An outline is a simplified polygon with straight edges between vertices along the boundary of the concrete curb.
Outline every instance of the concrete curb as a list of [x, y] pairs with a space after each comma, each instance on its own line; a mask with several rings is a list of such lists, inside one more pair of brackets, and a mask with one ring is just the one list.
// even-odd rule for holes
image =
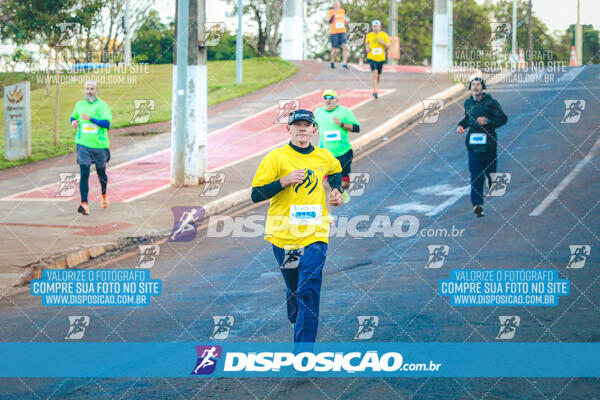
[[[32, 279], [39, 279], [42, 269], [47, 268], [51, 269], [72, 268], [84, 262], [101, 255], [111, 250], [119, 249], [120, 243], [113, 243], [89, 248], [82, 248], [42, 261], [29, 265], [29, 271], [24, 273], [22, 278], [11, 286], [24, 286]], [[422, 118], [424, 109], [423, 102], [419, 102], [373, 130], [351, 142], [355, 153], [363, 151], [372, 143], [383, 138], [396, 130], [401, 129]], [[250, 201], [251, 188], [245, 188], [208, 203], [204, 207], [206, 216], [214, 215]], [[465, 93], [467, 88], [462, 84], [457, 84], [445, 90], [428, 97], [434, 99], [449, 101]]]

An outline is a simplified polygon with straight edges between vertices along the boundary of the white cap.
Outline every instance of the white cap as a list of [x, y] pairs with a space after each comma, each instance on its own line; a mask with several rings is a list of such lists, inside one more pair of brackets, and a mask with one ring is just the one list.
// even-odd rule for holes
[[381, 22], [378, 20], [376, 19], [372, 21], [371, 25], [373, 26], [377, 25], [381, 26]]

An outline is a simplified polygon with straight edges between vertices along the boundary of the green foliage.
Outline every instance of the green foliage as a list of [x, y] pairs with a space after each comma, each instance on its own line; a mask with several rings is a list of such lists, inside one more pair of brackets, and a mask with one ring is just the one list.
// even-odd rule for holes
[[[228, 32], [221, 35], [218, 45], [207, 47], [207, 54], [208, 60], [235, 60], [236, 46], [237, 35]], [[250, 58], [257, 57], [255, 50], [249, 45], [246, 38], [244, 38], [243, 53], [244, 58]]]
[[131, 45], [132, 52], [135, 56], [135, 61], [139, 63], [162, 64], [173, 62], [174, 26], [173, 22], [167, 26], [161, 22], [159, 12], [152, 10], [145, 21], [140, 27]]
[[[589, 64], [600, 63], [600, 44], [599, 31], [594, 29], [592, 25], [582, 25], [582, 50], [583, 54], [582, 61], [585, 64]], [[570, 46], [575, 46], [575, 25], [571, 24], [567, 30], [566, 41], [568, 41], [569, 51], [570, 55]]]
[[48, 1], [44, 0], [5, 0], [0, 3], [0, 38], [8, 39], [17, 44], [23, 44], [41, 41], [51, 47], [57, 46], [61, 37], [61, 24], [70, 23], [78, 24], [70, 27], [72, 33], [77, 33], [79, 29], [90, 26], [94, 17], [100, 10], [102, 6], [102, 0], [88, 0], [82, 4], [77, 0]]

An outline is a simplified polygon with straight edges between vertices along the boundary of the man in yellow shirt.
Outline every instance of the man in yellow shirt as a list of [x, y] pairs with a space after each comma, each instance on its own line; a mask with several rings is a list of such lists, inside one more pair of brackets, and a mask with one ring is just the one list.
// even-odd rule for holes
[[390, 45], [390, 40], [387, 34], [381, 30], [381, 22], [375, 19], [372, 23], [372, 31], [367, 36], [365, 40], [365, 45], [367, 53], [367, 59], [370, 65], [372, 73], [373, 91], [372, 96], [376, 99], [378, 98], [377, 91], [382, 71], [383, 65], [386, 59], [386, 51]]
[[326, 174], [331, 190], [329, 203], [336, 207], [343, 203], [341, 184], [342, 180], [340, 163], [328, 150], [314, 147], [311, 143], [311, 138], [317, 132], [313, 112], [301, 109], [290, 113], [287, 128], [291, 136], [291, 141], [285, 146], [272, 150], [261, 162], [252, 182], [252, 201], [257, 202], [270, 199], [265, 229], [265, 240], [272, 243], [274, 254], [279, 265], [286, 285], [287, 307], [288, 318], [294, 325], [294, 342], [315, 342], [317, 334], [322, 271], [326, 258], [330, 225], [326, 206], [327, 194], [321, 182]]
[[341, 6], [340, 1], [334, 1], [333, 8], [329, 9], [326, 20], [329, 25], [330, 40], [332, 45], [332, 48], [330, 54], [331, 68], [335, 68], [335, 59], [337, 52], [340, 47], [342, 48], [343, 58], [342, 66], [347, 69], [350, 69], [347, 65], [348, 53], [348, 49], [346, 35], [346, 24], [349, 23], [349, 18], [346, 16], [345, 11]]

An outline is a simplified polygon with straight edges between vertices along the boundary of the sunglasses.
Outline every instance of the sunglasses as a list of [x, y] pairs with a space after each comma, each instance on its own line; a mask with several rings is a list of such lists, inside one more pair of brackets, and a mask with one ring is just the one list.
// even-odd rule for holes
[[329, 95], [327, 95], [323, 97], [323, 99], [328, 100], [336, 99], [334, 98], [336, 97]]

